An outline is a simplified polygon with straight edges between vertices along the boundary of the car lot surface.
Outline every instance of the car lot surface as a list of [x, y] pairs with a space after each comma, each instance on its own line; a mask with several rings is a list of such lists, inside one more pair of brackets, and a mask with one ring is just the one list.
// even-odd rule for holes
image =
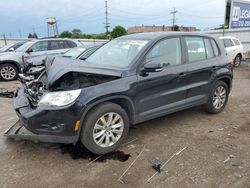
[[[69, 154], [62, 154], [61, 149], [57, 147], [45, 147], [44, 144], [37, 144], [27, 141], [14, 141], [3, 136], [4, 131], [18, 119], [12, 108], [11, 99], [0, 98], [0, 187], [163, 187], [243, 187], [241, 188], [250, 187], [250, 69], [244, 62], [242, 65], [234, 71], [233, 89], [227, 106], [221, 114], [213, 115], [207, 114], [198, 108], [183, 111], [137, 125], [137, 129], [131, 129], [130, 134], [126, 142], [136, 139], [136, 140], [128, 144], [122, 146], [119, 150], [132, 156], [126, 161], [122, 162], [115, 160], [107, 160], [103, 162], [94, 162], [90, 164], [88, 159], [84, 158], [73, 160]], [[149, 184], [146, 180], [155, 173], [151, 166], [152, 157], [159, 157], [163, 163], [167, 160], [177, 151], [184, 147], [188, 147], [180, 154], [172, 158], [160, 174], [156, 175]], [[12, 90], [18, 86], [18, 81], [12, 82], [0, 82], [0, 92], [7, 89]], [[141, 151], [145, 146], [145, 148], [139, 157], [125, 175], [123, 179], [124, 183], [118, 181], [119, 178]]]

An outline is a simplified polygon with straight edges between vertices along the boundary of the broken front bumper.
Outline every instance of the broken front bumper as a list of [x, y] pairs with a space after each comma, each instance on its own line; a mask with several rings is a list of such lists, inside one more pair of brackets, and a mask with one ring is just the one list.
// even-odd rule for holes
[[25, 126], [20, 123], [20, 120], [17, 122], [11, 127], [7, 130], [5, 131], [4, 135], [9, 136], [7, 137], [13, 138], [19, 140], [30, 140], [34, 142], [40, 142], [57, 143], [73, 143], [77, 141], [77, 138], [74, 136], [61, 136], [45, 135], [41, 135], [35, 134], [25, 128]]
[[80, 133], [80, 128], [76, 130], [75, 128], [76, 122], [80, 120], [82, 112], [85, 108], [85, 105], [78, 101], [75, 101], [74, 103], [67, 106], [59, 107], [42, 107], [32, 108], [28, 99], [25, 92], [25, 90], [23, 87], [18, 90], [13, 100], [13, 105], [16, 112], [19, 118], [18, 122], [16, 123], [10, 128], [5, 132], [5, 136], [11, 137], [12, 138], [30, 140], [37, 142], [67, 143], [74, 143], [78, 141]]

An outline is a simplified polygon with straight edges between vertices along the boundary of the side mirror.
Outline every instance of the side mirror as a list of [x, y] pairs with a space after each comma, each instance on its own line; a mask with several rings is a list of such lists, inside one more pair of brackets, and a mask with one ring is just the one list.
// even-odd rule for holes
[[144, 66], [144, 71], [145, 73], [154, 72], [161, 72], [163, 70], [163, 66], [159, 63], [153, 62], [148, 62], [150, 63], [146, 63]]
[[88, 58], [85, 56], [83, 56], [78, 59], [82, 60], [86, 60]]
[[9, 51], [12, 52], [16, 50], [14, 48], [10, 48]]
[[25, 52], [29, 53], [33, 52], [32, 48], [30, 48]]

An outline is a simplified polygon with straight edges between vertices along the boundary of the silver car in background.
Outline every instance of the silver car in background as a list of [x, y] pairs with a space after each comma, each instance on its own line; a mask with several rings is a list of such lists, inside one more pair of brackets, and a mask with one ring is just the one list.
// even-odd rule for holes
[[64, 53], [70, 49], [80, 45], [82, 44], [78, 42], [70, 39], [63, 39], [57, 38], [55, 39], [44, 39], [28, 41], [14, 51], [10, 52], [6, 52], [0, 53], [0, 80], [3, 80], [8, 81], [16, 79], [23, 66], [24, 59], [43, 55], [47, 55], [60, 54]]

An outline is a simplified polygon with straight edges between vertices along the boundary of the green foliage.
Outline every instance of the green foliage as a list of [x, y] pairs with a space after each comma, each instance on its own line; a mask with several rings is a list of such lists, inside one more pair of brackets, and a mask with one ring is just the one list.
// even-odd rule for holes
[[127, 32], [125, 28], [119, 25], [117, 26], [112, 30], [111, 35], [112, 38], [116, 38], [127, 34]]
[[36, 33], [30, 34], [32, 33], [29, 33], [28, 38], [36, 38], [37, 40], [38, 37]]
[[71, 38], [72, 37], [72, 33], [68, 31], [63, 31], [60, 35], [61, 38]]
[[72, 38], [81, 38], [81, 35], [82, 33], [80, 29], [74, 29], [70, 32], [72, 33]]
[[88, 39], [107, 39], [107, 38], [106, 34], [83, 34], [80, 29], [74, 29], [71, 31], [66, 31], [68, 30], [61, 32], [63, 33], [60, 33], [59, 37], [62, 38], [73, 38]]
[[173, 31], [180, 31], [180, 29], [178, 25], [174, 25], [173, 27]]

